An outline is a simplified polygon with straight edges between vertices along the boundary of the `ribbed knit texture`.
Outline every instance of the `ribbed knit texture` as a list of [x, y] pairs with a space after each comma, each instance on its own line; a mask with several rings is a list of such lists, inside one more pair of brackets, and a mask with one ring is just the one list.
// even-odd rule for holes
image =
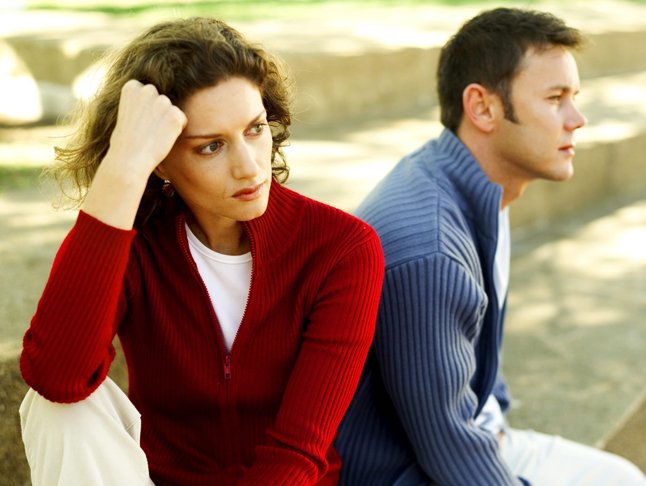
[[[339, 431], [337, 447], [343, 461], [341, 484], [350, 486], [411, 485], [428, 484], [432, 481], [447, 486], [496, 486], [518, 484], [500, 456], [495, 437], [477, 428], [473, 421], [497, 382], [503, 317], [497, 305], [487, 305], [497, 302], [493, 281], [493, 269], [502, 189], [489, 180], [463, 144], [450, 131], [444, 131], [437, 140], [431, 141], [401, 161], [372, 192], [358, 209], [357, 215], [373, 226], [380, 236], [386, 259], [386, 271], [374, 345], [367, 363], [356, 395]], [[508, 397], [500, 395], [502, 407], [508, 406]], [[505, 386], [495, 386], [496, 393], [505, 391]]]
[[250, 297], [240, 329], [229, 354], [225, 351], [222, 335], [206, 290], [187, 247], [183, 215], [143, 229], [137, 234], [112, 228], [82, 213], [59, 251], [45, 290], [25, 338], [20, 368], [27, 383], [51, 401], [72, 402], [86, 398], [104, 379], [114, 353], [111, 343], [117, 329], [128, 362], [130, 398], [142, 414], [142, 442], [155, 484], [210, 485], [300, 485], [337, 483], [340, 462], [331, 442], [355, 389], [373, 336], [384, 266], [382, 250], [375, 232], [366, 224], [345, 213], [303, 197], [274, 183], [265, 215], [244, 225], [251, 240], [253, 263]]

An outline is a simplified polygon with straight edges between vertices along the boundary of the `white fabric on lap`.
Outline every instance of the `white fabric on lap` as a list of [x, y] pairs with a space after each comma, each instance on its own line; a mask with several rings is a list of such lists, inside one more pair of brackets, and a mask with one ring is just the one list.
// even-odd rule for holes
[[529, 430], [508, 429], [506, 429], [501, 452], [506, 463], [515, 474], [528, 480], [534, 486], [552, 486], [556, 485], [573, 486], [646, 486], [646, 480], [640, 470], [630, 462], [619, 456], [588, 446], [570, 441], [558, 436], [548, 435]]
[[96, 391], [83, 401], [69, 404], [55, 403], [47, 400], [32, 389], [28, 391], [20, 407], [22, 434], [26, 454], [30, 467], [33, 486], [47, 486], [58, 485], [73, 486], [154, 485], [150, 479], [146, 456], [139, 444], [141, 425], [140, 414], [125, 394], [110, 378], [106, 378]]

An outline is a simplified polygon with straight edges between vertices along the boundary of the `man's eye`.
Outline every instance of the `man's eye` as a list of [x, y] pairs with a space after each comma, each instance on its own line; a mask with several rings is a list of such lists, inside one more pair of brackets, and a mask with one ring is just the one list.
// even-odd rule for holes
[[214, 153], [218, 151], [222, 144], [219, 142], [212, 142], [207, 145], [202, 147], [200, 150], [200, 154], [209, 155]]

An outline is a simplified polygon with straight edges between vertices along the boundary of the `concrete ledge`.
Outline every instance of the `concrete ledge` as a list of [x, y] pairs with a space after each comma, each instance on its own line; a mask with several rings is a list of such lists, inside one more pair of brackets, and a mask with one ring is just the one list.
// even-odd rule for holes
[[110, 44], [101, 44], [97, 45], [90, 39], [85, 40], [89, 45], [82, 44], [71, 48], [69, 44], [77, 44], [64, 35], [59, 36], [35, 37], [31, 36], [6, 38], [6, 40], [20, 57], [36, 80], [52, 83], [71, 86], [77, 77], [98, 60], [111, 46]]
[[[637, 270], [622, 273], [606, 262], [607, 276], [591, 273], [573, 274], [571, 269], [558, 266], [587, 251], [589, 261], [580, 263], [582, 268], [599, 265], [598, 249], [585, 247], [578, 239], [543, 246], [534, 256], [517, 259], [511, 269], [516, 272], [510, 315], [506, 346], [507, 376], [513, 378], [512, 388], [526, 401], [512, 411], [517, 426], [528, 424], [590, 443], [596, 443], [629, 458], [646, 470], [643, 441], [646, 424], [646, 405], [634, 399], [641, 382], [634, 376], [646, 336], [630, 324], [631, 315], [640, 316], [640, 281]], [[435, 73], [439, 49], [431, 45], [333, 53], [315, 47], [292, 52], [287, 42], [276, 50], [289, 63], [297, 85], [296, 125], [318, 135], [306, 140], [303, 150], [294, 139], [295, 156], [310, 172], [294, 170], [293, 188], [351, 211], [367, 189], [400, 157], [434, 134]], [[631, 128], [615, 140], [597, 136], [578, 146], [575, 178], [564, 184], [537, 182], [529, 186], [526, 195], [512, 207], [512, 223], [516, 236], [540, 229], [555, 242], [564, 233], [548, 231], [557, 223], [565, 222], [604, 202], [642, 194], [646, 184], [643, 156], [646, 152], [646, 118], [634, 105], [644, 104], [620, 86], [593, 83], [602, 76], [646, 71], [646, 31], [626, 29], [592, 34], [593, 46], [577, 56], [582, 77], [593, 82], [585, 83], [584, 95], [591, 84], [594, 94], [586, 107], [595, 112], [596, 134], [609, 131], [605, 122], [609, 118]], [[83, 29], [54, 27], [30, 34], [9, 36], [3, 40], [23, 68], [42, 105], [38, 120], [45, 123], [67, 113], [74, 100], [71, 84], [92, 65], [107, 47], [125, 42], [136, 30], [133, 25], [125, 29], [89, 17]], [[16, 412], [26, 388], [19, 375], [15, 339], [9, 352], [0, 353], [0, 474], [7, 486], [26, 486], [28, 478]], [[17, 244], [17, 229], [35, 245], [58, 244], [61, 228], [53, 228], [49, 219], [45, 228], [10, 228], [11, 244]], [[120, 351], [110, 373], [125, 390], [125, 365]], [[608, 103], [601, 114], [598, 109], [609, 96], [626, 93], [629, 99], [618, 104]], [[347, 129], [346, 123], [366, 119], [377, 122], [361, 130]], [[564, 402], [585, 413], [573, 418], [563, 414]], [[14, 269], [30, 266], [30, 273], [42, 255], [32, 255], [28, 264], [14, 262]], [[392, 114], [416, 112], [415, 120], [393, 119]], [[36, 299], [40, 290], [22, 285], [21, 291]], [[611, 226], [590, 236], [599, 240], [614, 230]], [[592, 368], [601, 355], [605, 361], [600, 371]], [[32, 211], [44, 219], [49, 218], [40, 207]], [[616, 309], [600, 305], [617, 299]], [[9, 326], [23, 326], [23, 316]], [[24, 220], [30, 216], [18, 213], [12, 217]], [[643, 88], [642, 77], [631, 79]], [[336, 124], [342, 131], [329, 131]], [[392, 118], [381, 124], [386, 115]]]
[[646, 471], [646, 447], [644, 447], [644, 439], [646, 432], [646, 395], [643, 395], [628, 412], [624, 418], [608, 436], [601, 441], [601, 447], [609, 451], [623, 456], [630, 460], [644, 471]]
[[23, 382], [18, 369], [18, 357], [0, 361], [0, 476], [6, 486], [21, 486], [30, 484], [29, 479], [29, 474], [21, 438], [19, 417], [17, 412], [23, 397], [27, 390], [27, 386]]
[[39, 93], [37, 85], [31, 73], [22, 59], [11, 45], [0, 39], [0, 76], [0, 124], [19, 125], [25, 123], [29, 123], [40, 120], [44, 114], [39, 100]]
[[620, 30], [590, 34], [591, 45], [575, 56], [578, 64], [581, 77], [587, 78], [640, 71], [646, 69], [646, 30]]
[[[440, 46], [402, 47], [395, 49], [367, 49], [352, 53], [311, 51], [307, 52], [294, 52], [283, 46], [273, 49], [286, 60], [294, 76], [297, 88], [296, 111], [298, 120], [305, 123], [329, 123], [335, 120], [387, 115], [394, 110], [402, 111], [434, 106], [436, 102], [435, 73]], [[94, 34], [86, 29], [74, 34], [67, 32], [57, 34], [16, 36], [5, 38], [37, 81], [70, 86], [87, 70], [92, 67], [107, 49], [122, 45], [138, 31], [133, 27], [110, 30], [105, 27]], [[607, 32], [589, 34], [593, 45], [577, 55], [581, 76], [585, 78], [646, 70], [646, 26], [643, 30]]]
[[513, 228], [534, 228], [538, 226], [545, 226], [574, 216], [589, 208], [606, 200], [614, 200], [640, 194], [646, 187], [646, 172], [644, 168], [644, 154], [646, 154], [646, 130], [637, 135], [612, 142], [590, 144], [578, 149], [575, 161], [575, 176], [564, 184], [542, 181], [536, 181], [529, 185], [524, 196], [513, 204], [510, 214]]
[[11, 126], [17, 126], [36, 123], [54, 123], [61, 117], [70, 112], [76, 102], [70, 83], [54, 83], [35, 76], [15, 49], [4, 40], [0, 39], [0, 57], [2, 61], [0, 68], [0, 125]]
[[336, 55], [286, 54], [284, 58], [292, 71], [296, 86], [296, 118], [299, 123], [309, 124], [331, 123], [351, 119], [363, 119], [375, 116], [382, 116], [415, 108], [428, 107], [436, 104], [435, 69], [439, 54], [439, 49], [406, 48], [393, 52], [371, 52], [349, 55]]

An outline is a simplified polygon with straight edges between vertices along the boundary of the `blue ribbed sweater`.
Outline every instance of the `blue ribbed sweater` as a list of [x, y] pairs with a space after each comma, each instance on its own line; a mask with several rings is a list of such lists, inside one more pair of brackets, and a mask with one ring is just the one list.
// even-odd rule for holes
[[509, 404], [505, 386], [499, 375], [499, 361], [504, 312], [489, 302], [498, 302], [492, 278], [498, 231], [498, 219], [502, 189], [490, 181], [467, 149], [452, 132], [445, 130], [440, 136], [406, 157], [379, 183], [357, 210], [357, 215], [375, 228], [381, 239], [386, 259], [386, 271], [374, 343], [353, 402], [342, 424], [336, 444], [343, 461], [341, 484], [346, 486], [415, 485], [435, 482], [447, 486], [501, 485], [518, 484], [499, 454], [497, 442], [492, 435], [477, 428], [473, 422], [490, 393], [495, 393], [505, 411]]

